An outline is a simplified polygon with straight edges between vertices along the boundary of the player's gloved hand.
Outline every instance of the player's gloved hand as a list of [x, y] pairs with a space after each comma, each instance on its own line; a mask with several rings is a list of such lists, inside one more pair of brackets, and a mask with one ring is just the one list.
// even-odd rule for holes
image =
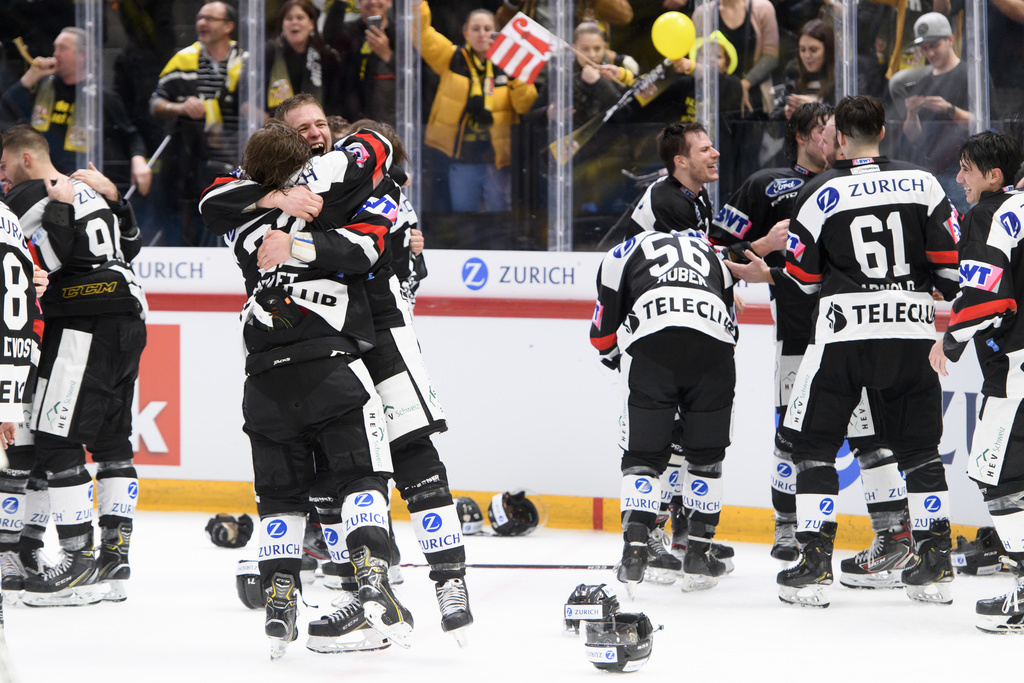
[[616, 346], [607, 354], [602, 355], [600, 359], [601, 363], [613, 370], [620, 371], [621, 357], [621, 353]]
[[733, 262], [743, 264], [751, 262], [746, 256], [744, 252], [747, 250], [753, 250], [749, 241], [742, 241], [735, 244], [728, 246], [725, 253], [729, 260]]

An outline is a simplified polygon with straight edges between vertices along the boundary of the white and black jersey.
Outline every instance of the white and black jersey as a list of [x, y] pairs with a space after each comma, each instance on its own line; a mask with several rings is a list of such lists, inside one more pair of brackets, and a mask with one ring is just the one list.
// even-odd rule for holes
[[698, 193], [693, 192], [684, 186], [674, 177], [670, 175], [658, 179], [648, 187], [639, 203], [631, 215], [628, 229], [631, 236], [647, 231], [665, 232], [680, 231], [699, 231], [706, 235], [710, 232], [713, 214], [710, 199], [706, 190], [702, 187]]
[[915, 166], [881, 157], [837, 161], [833, 169], [814, 178], [801, 190], [790, 227], [786, 272], [806, 293], [820, 292], [812, 342], [819, 344], [864, 339], [934, 339], [935, 305], [931, 293], [934, 286], [949, 300], [958, 292], [956, 241], [960, 238], [957, 216], [935, 176]]
[[[798, 165], [788, 167], [764, 169], [755, 173], [747, 179], [715, 216], [709, 237], [714, 245], [730, 246], [744, 242], [750, 243], [767, 236], [773, 226], [780, 221], [791, 218], [799, 190], [817, 175]], [[777, 340], [807, 340], [811, 335], [811, 322], [817, 301], [790, 283], [780, 281], [770, 286]], [[761, 255], [771, 268], [784, 268], [786, 259], [784, 250]]]
[[590, 332], [591, 343], [606, 359], [619, 356], [617, 330], [624, 324], [629, 333], [629, 344], [661, 330], [674, 327], [694, 329], [714, 339], [734, 344], [738, 336], [732, 293], [733, 278], [706, 239], [678, 234], [655, 232], [633, 237], [611, 250], [603, 259], [597, 277], [598, 297]]
[[41, 267], [50, 273], [50, 283], [41, 301], [47, 317], [67, 315], [93, 315], [107, 313], [135, 313], [144, 319], [148, 308], [145, 295], [128, 261], [138, 252], [138, 226], [130, 225], [135, 234], [123, 235], [121, 219], [105, 199], [85, 183], [72, 179], [75, 196], [71, 204], [49, 200], [43, 180], [29, 180], [18, 184], [7, 196], [8, 204], [20, 220], [26, 235], [34, 246]]
[[3, 344], [0, 348], [0, 422], [22, 423], [31, 412], [34, 389], [34, 370], [38, 366], [42, 328], [42, 319], [33, 281], [33, 262], [18, 220], [12, 211], [0, 202], [0, 292], [3, 296], [0, 332], [3, 336]]
[[1024, 250], [1022, 246], [1024, 214], [1024, 194], [1007, 189], [996, 192], [985, 192], [976, 206], [969, 211], [964, 221], [958, 249], [960, 258], [959, 263], [960, 293], [954, 302], [949, 325], [944, 337], [944, 353], [952, 360], [958, 360], [967, 344], [973, 339], [984, 378], [983, 395], [1003, 398], [1024, 396], [1024, 372], [1021, 368], [1024, 352], [1024, 325], [1017, 309], [1024, 296]]

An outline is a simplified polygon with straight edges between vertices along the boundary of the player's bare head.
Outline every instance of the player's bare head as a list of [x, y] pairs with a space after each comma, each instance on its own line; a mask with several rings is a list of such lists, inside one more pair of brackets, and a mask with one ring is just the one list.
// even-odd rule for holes
[[969, 137], [960, 144], [958, 154], [962, 168], [974, 167], [984, 175], [996, 170], [1001, 172], [1001, 185], [1008, 185], [1012, 183], [1019, 168], [1024, 160], [1020, 143], [1013, 137], [998, 132], [986, 131]]
[[885, 120], [885, 112], [881, 102], [874, 97], [863, 95], [844, 97], [835, 108], [835, 126], [837, 131], [856, 144], [868, 144], [877, 143], [882, 139]]
[[313, 156], [318, 156], [330, 150], [332, 145], [332, 136], [327, 118], [319, 101], [311, 95], [302, 93], [286, 99], [279, 105], [275, 114], [276, 119], [297, 130], [311, 148]]
[[285, 187], [290, 178], [308, 162], [311, 157], [311, 150], [305, 139], [295, 129], [280, 121], [270, 120], [251, 136], [246, 145], [243, 157], [243, 169], [248, 178], [269, 189], [281, 189]]
[[17, 125], [5, 132], [0, 147], [0, 165], [5, 186], [15, 186], [38, 175], [36, 171], [50, 169], [49, 146], [45, 138], [37, 131], [29, 125]]
[[3, 136], [3, 149], [18, 154], [27, 151], [41, 157], [49, 157], [49, 146], [44, 136], [29, 125], [20, 125], [10, 128]]
[[703, 124], [694, 121], [692, 122], [675, 122], [665, 127], [657, 136], [657, 141], [659, 156], [669, 173], [672, 174], [675, 170], [675, 156], [680, 155], [685, 157], [689, 156], [691, 144], [696, 136], [702, 134], [707, 135], [707, 131]]
[[367, 129], [379, 134], [390, 142], [392, 146], [392, 165], [401, 165], [407, 158], [405, 149], [400, 137], [392, 126], [385, 123], [369, 119], [360, 119], [347, 126], [347, 134], [352, 134], [362, 129]]
[[794, 111], [787, 123], [783, 150], [787, 158], [792, 163], [797, 160], [798, 151], [797, 136], [802, 137], [806, 141], [810, 140], [815, 129], [824, 125], [835, 111], [831, 105], [819, 102], [804, 103]]

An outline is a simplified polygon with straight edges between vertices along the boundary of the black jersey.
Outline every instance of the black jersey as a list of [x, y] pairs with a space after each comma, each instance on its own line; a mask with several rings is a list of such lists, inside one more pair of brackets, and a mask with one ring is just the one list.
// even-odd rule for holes
[[811, 342], [820, 343], [867, 339], [935, 339], [935, 307], [931, 292], [934, 286], [949, 300], [959, 291], [956, 246], [960, 230], [954, 210], [935, 177], [916, 166], [879, 157], [837, 161], [833, 169], [815, 177], [800, 191], [790, 228], [786, 273], [809, 294], [820, 290], [816, 321]]
[[673, 176], [669, 175], [658, 179], [648, 187], [639, 203], [631, 215], [628, 229], [631, 236], [646, 231], [668, 232], [675, 231], [699, 231], [706, 235], [710, 232], [713, 212], [707, 191], [702, 187], [699, 193], [694, 193], [683, 185]]
[[106, 200], [85, 183], [72, 179], [75, 196], [70, 204], [50, 201], [43, 180], [27, 180], [17, 185], [7, 196], [7, 203], [19, 218], [26, 235], [34, 246], [41, 267], [51, 275], [49, 285], [41, 300], [47, 317], [112, 313], [135, 313], [144, 318], [148, 309], [145, 295], [128, 261], [138, 252], [138, 228], [131, 223], [132, 234], [122, 234], [122, 227], [129, 229]]
[[3, 295], [0, 329], [4, 342], [0, 350], [0, 422], [24, 422], [31, 413], [34, 390], [34, 372], [39, 359], [42, 325], [41, 314], [33, 281], [33, 262], [18, 220], [12, 211], [0, 202], [0, 291]]
[[958, 360], [968, 342], [973, 338], [984, 379], [982, 394], [995, 397], [1024, 396], [1024, 374], [1017, 359], [1024, 347], [1024, 324], [1017, 312], [1018, 302], [1024, 300], [1024, 249], [1021, 244], [1024, 215], [1024, 194], [1013, 191], [984, 192], [979, 203], [966, 214], [958, 247], [959, 259], [960, 293], [953, 304], [953, 310], [943, 344], [946, 355], [953, 360]]
[[[748, 178], [714, 217], [710, 237], [715, 245], [729, 246], [743, 242], [752, 242], [766, 236], [774, 225], [782, 220], [791, 218], [798, 191], [816, 175], [798, 165], [786, 168], [762, 169]], [[774, 303], [773, 309], [777, 340], [807, 340], [811, 335], [811, 322], [817, 301], [815, 297], [808, 295], [790, 284], [780, 280], [777, 284], [770, 285], [770, 290]], [[770, 267], [781, 268], [785, 266], [785, 251], [776, 251], [762, 256]]]
[[637, 340], [667, 328], [689, 328], [733, 345], [738, 337], [732, 293], [733, 278], [706, 239], [678, 233], [649, 232], [627, 240], [613, 249], [604, 257], [597, 275], [598, 297], [590, 332], [591, 343], [605, 357], [610, 359], [619, 355], [618, 330], [624, 324], [628, 337], [625, 348]]

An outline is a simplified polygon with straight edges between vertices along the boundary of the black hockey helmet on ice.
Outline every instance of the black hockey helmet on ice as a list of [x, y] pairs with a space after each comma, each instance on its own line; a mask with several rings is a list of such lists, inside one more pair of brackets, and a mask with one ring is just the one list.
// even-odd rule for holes
[[482, 532], [484, 526], [482, 513], [480, 507], [472, 498], [466, 497], [456, 497], [454, 502], [464, 535], [474, 535]]
[[249, 515], [244, 514], [237, 518], [227, 514], [218, 514], [209, 520], [205, 528], [207, 535], [214, 544], [221, 547], [232, 548], [244, 547], [253, 534], [254, 524]]
[[266, 597], [261, 585], [258, 561], [240, 560], [236, 570], [236, 586], [240, 600], [248, 609], [261, 609], [265, 607]]
[[570, 595], [565, 604], [565, 630], [579, 632], [580, 621], [601, 620], [609, 618], [619, 610], [619, 603], [614, 591], [605, 584], [595, 585], [579, 584]]
[[999, 557], [1006, 552], [995, 528], [991, 527], [979, 527], [975, 541], [969, 541], [963, 536], [957, 536], [957, 544], [951, 553], [952, 564], [958, 572], [971, 575], [987, 575], [1000, 572], [1003, 568]]
[[488, 511], [488, 518], [493, 529], [499, 536], [518, 536], [530, 533], [539, 525], [539, 514], [536, 506], [526, 496], [526, 492], [521, 490], [514, 492], [506, 492], [497, 494], [492, 498]]
[[642, 613], [620, 613], [600, 621], [588, 621], [583, 623], [581, 630], [584, 639], [587, 659], [599, 669], [616, 673], [633, 672], [639, 670], [647, 661], [651, 654], [653, 643], [653, 635], [656, 630], [647, 616]]

